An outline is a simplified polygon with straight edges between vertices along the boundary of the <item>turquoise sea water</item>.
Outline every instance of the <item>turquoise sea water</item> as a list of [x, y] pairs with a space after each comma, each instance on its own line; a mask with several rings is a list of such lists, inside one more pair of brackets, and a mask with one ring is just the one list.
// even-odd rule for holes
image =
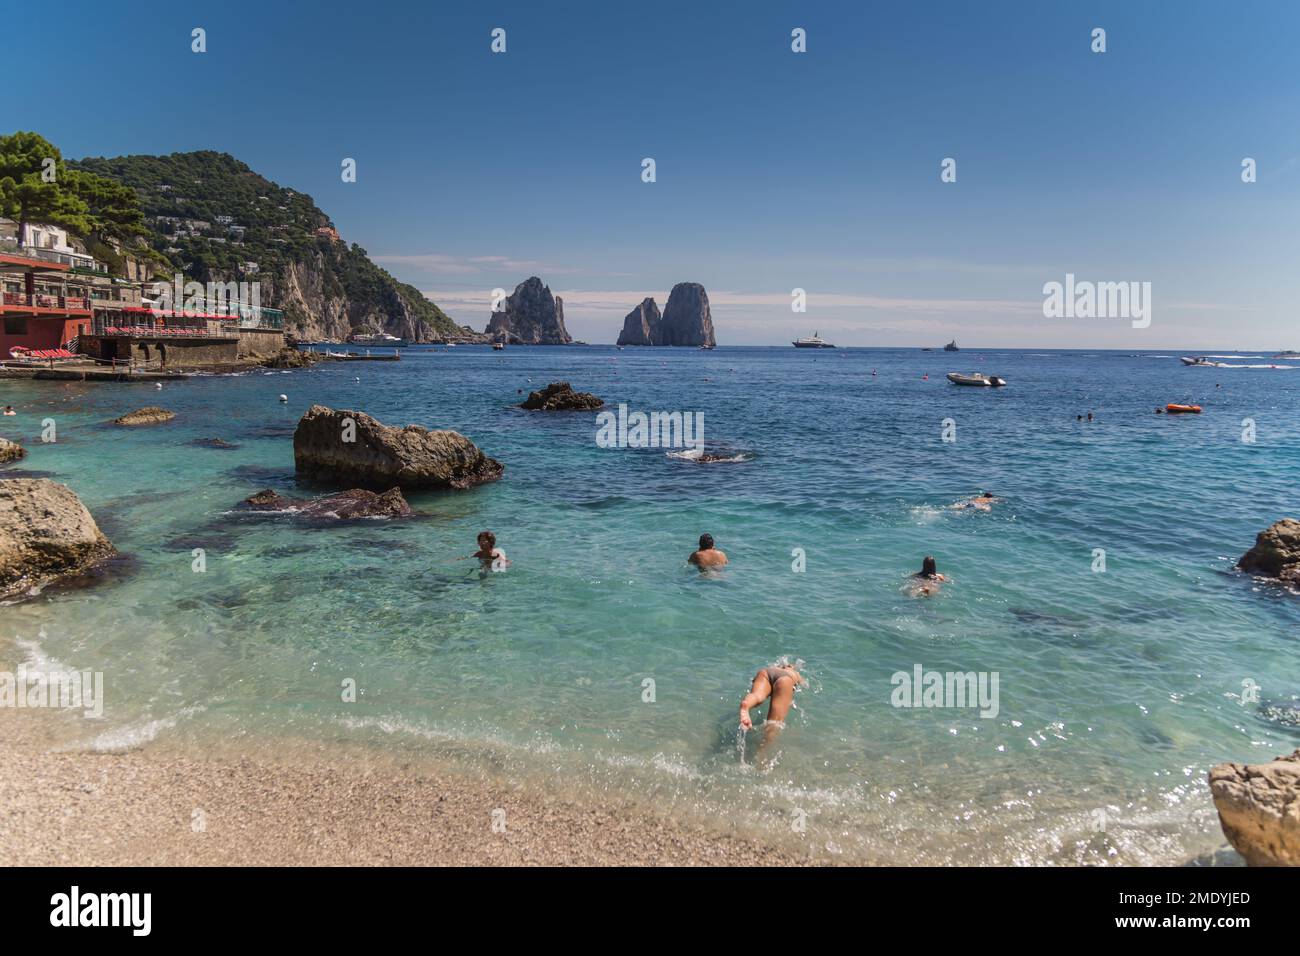
[[[882, 350], [518, 348], [409, 349], [401, 363], [339, 363], [306, 371], [195, 378], [157, 391], [151, 386], [5, 382], [0, 393], [22, 413], [0, 429], [29, 446], [29, 459], [3, 473], [46, 472], [74, 488], [130, 562], [111, 580], [0, 609], [14, 658], [106, 672], [106, 717], [65, 722], [71, 748], [279, 749], [288, 740], [348, 741], [411, 758], [451, 759], [593, 800], [612, 793], [838, 859], [902, 863], [1182, 863], [1223, 843], [1203, 779], [1220, 760], [1259, 760], [1300, 747], [1300, 598], [1231, 571], [1258, 531], [1295, 510], [1300, 460], [1300, 369], [1182, 368], [1174, 354]], [[408, 495], [426, 519], [323, 527], [231, 513], [238, 501], [264, 487], [306, 496], [293, 479], [292, 430], [311, 403], [363, 410], [386, 422], [458, 429], [507, 466], [503, 481], [467, 492]], [[650, 450], [597, 448], [594, 413], [542, 415], [513, 408], [523, 390], [561, 379], [636, 411], [703, 411], [707, 438], [743, 460], [700, 465]], [[777, 744], [763, 755], [736, 731], [735, 707], [757, 668], [783, 656], [804, 660], [810, 681]], [[999, 713], [891, 706], [891, 674], [924, 669], [999, 673]], [[910, 599], [902, 586], [927, 553], [954, 579], [933, 599]], [[507, 572], [482, 574], [465, 556], [486, 527], [514, 562]], [[722, 573], [701, 576], [684, 562], [705, 530], [732, 559]], [[125, 431], [104, 422], [148, 403], [178, 412], [169, 425]], [[1004, 376], [1007, 389], [955, 388], [942, 373], [977, 370]], [[990, 514], [944, 508], [984, 488], [1006, 499]], [[1202, 416], [1155, 416], [1168, 401], [1202, 403]], [[39, 442], [44, 417], [56, 419], [58, 443]], [[340, 700], [344, 679], [357, 680], [358, 702]], [[232, 451], [191, 444], [209, 437], [238, 444]], [[207, 571], [192, 571], [192, 548], [206, 549]], [[1260, 685], [1260, 703], [1242, 700], [1246, 679]], [[1241, 442], [1244, 418], [1254, 419], [1257, 442]], [[941, 441], [942, 419], [955, 421], [957, 441]], [[806, 553], [806, 571], [792, 571], [794, 548]]]

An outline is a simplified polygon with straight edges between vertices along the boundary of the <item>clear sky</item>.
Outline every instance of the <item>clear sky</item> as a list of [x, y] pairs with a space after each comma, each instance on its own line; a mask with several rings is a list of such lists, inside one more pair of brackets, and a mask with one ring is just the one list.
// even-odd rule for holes
[[[840, 345], [939, 345], [955, 337], [963, 347], [1300, 348], [1300, 2], [863, 2], [445, 3], [398, 0], [283, 2], [63, 1], [6, 5], [4, 129], [36, 129], [73, 157], [212, 149], [228, 151], [270, 179], [311, 194], [344, 236], [469, 325], [485, 326], [492, 292], [537, 273], [565, 300], [569, 331], [588, 342], [613, 342], [625, 314], [647, 294], [663, 305], [675, 281], [701, 281], [709, 291], [720, 344], [781, 344], [815, 330]], [[1043, 318], [1044, 282], [1078, 280], [1152, 283], [1151, 327], [1137, 330], [1127, 318]], [[191, 53], [192, 28], [207, 30], [207, 53]], [[342, 158], [357, 159], [357, 183], [341, 182]], [[940, 162], [957, 160], [957, 182], [940, 182]], [[791, 52], [791, 30], [806, 29], [807, 53]], [[1257, 182], [1242, 183], [1242, 158], [1257, 160]], [[791, 311], [792, 289], [807, 290], [807, 313]], [[506, 30], [506, 53], [491, 53], [491, 30]], [[1093, 28], [1106, 29], [1106, 53], [1091, 52]], [[657, 182], [642, 182], [643, 158], [655, 159]]]

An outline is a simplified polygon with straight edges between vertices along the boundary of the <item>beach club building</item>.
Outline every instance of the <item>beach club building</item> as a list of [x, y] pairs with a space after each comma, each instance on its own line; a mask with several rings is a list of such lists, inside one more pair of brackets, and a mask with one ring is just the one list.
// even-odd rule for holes
[[245, 360], [273, 356], [284, 347], [283, 314], [278, 310], [223, 303], [189, 302], [184, 310], [163, 309], [147, 298], [150, 284], [109, 276], [107, 267], [74, 248], [63, 232], [36, 226], [23, 231], [45, 245], [26, 245], [4, 234], [5, 219], [0, 222], [0, 361], [67, 363], [76, 362], [147, 368], [235, 364]]

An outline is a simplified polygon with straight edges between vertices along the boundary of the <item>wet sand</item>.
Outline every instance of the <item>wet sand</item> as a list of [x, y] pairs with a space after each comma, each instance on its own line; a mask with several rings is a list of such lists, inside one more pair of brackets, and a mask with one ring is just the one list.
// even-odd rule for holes
[[773, 862], [770, 848], [744, 837], [701, 829], [654, 814], [643, 807], [615, 802], [582, 807], [526, 788], [425, 765], [384, 765], [340, 750], [309, 764], [222, 756], [209, 759], [186, 758], [150, 748], [118, 754], [56, 751], [56, 716], [42, 711], [0, 709], [0, 756], [6, 769], [0, 776], [0, 865], [750, 865]]

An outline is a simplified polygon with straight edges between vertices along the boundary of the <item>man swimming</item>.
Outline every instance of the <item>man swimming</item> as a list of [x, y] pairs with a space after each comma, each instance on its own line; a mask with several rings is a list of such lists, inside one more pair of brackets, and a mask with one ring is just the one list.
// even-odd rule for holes
[[706, 568], [722, 566], [728, 564], [728, 559], [724, 552], [716, 548], [713, 537], [706, 533], [699, 538], [699, 549], [689, 556], [688, 562], [697, 566], [702, 570]]
[[955, 503], [950, 507], [956, 509], [974, 508], [978, 510], [987, 511], [991, 511], [991, 506], [1000, 500], [990, 492], [984, 491], [978, 495]]
[[949, 581], [944, 575], [937, 572], [937, 564], [935, 558], [927, 555], [924, 559], [921, 571], [912, 576], [911, 597], [928, 596], [938, 592], [940, 584]]

